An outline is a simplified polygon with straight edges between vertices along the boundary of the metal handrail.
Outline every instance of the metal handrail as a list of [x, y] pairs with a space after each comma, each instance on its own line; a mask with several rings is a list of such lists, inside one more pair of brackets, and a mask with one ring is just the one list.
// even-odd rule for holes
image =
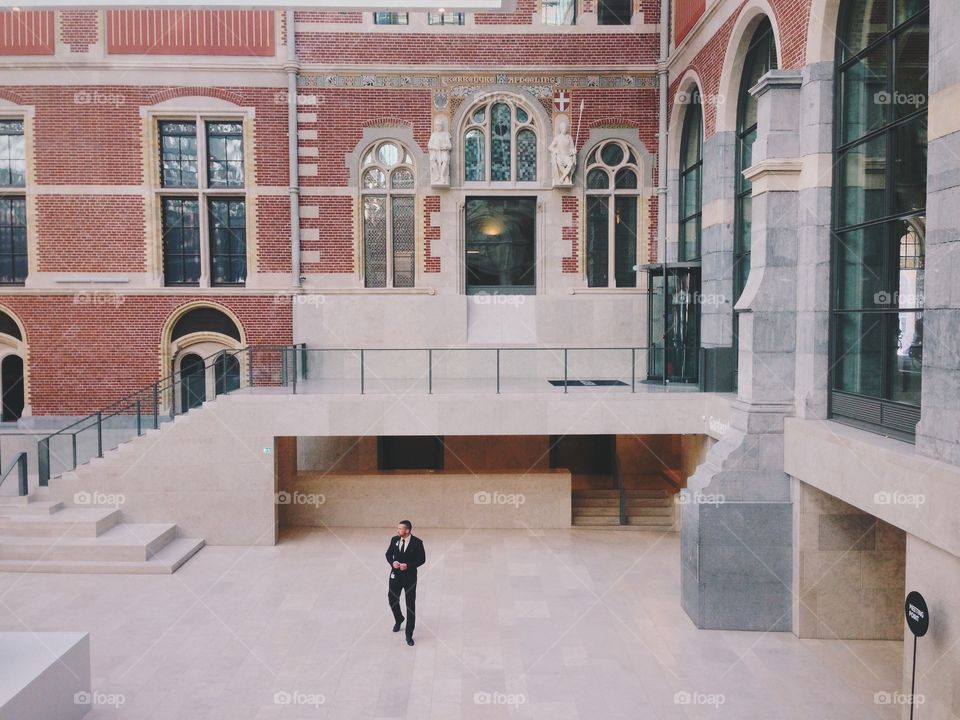
[[16, 456], [3, 471], [0, 475], [0, 487], [12, 471], [14, 467], [18, 467], [18, 496], [23, 497], [28, 494], [28, 458], [26, 452], [19, 452]]
[[[103, 424], [105, 420], [127, 414], [123, 411], [136, 408], [136, 426], [137, 436], [143, 435], [141, 404], [146, 397], [152, 405], [153, 428], [158, 429], [161, 403], [169, 400], [170, 418], [176, 415], [176, 399], [168, 397], [183, 380], [183, 372], [175, 372], [113, 402], [98, 411], [80, 419], [38, 440], [39, 485], [47, 486], [50, 476], [50, 442], [53, 438], [70, 436], [72, 447], [72, 467], [77, 468], [77, 434], [93, 427], [97, 429], [97, 457], [103, 457]], [[250, 345], [234, 350], [221, 350], [202, 359], [204, 373], [225, 357], [236, 357], [245, 353], [249, 356], [251, 385], [253, 377], [253, 353], [258, 352], [280, 351], [283, 364], [284, 387], [286, 383], [287, 352], [293, 350], [294, 372], [296, 376], [296, 350], [306, 351], [306, 343], [301, 343], [294, 345]], [[216, 396], [230, 391], [225, 389], [222, 393], [215, 390]]]

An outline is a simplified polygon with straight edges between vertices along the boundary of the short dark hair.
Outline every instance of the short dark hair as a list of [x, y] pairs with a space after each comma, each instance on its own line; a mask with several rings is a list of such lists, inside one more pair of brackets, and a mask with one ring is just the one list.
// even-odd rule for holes
[[405, 525], [408, 529], [408, 530], [412, 530], [412, 523], [408, 520], [401, 520], [399, 524], [401, 525]]

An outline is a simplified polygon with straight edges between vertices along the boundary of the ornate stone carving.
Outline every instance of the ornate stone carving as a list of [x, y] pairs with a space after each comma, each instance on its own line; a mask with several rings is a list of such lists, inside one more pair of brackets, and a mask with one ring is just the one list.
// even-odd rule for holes
[[552, 158], [551, 166], [552, 170], [552, 178], [554, 187], [570, 187], [573, 183], [573, 176], [576, 165], [576, 146], [570, 134], [570, 121], [566, 115], [561, 114], [557, 116], [554, 123], [555, 127], [555, 135], [549, 147]]
[[448, 130], [447, 119], [444, 115], [437, 115], [434, 120], [432, 132], [428, 144], [430, 167], [431, 186], [449, 186], [449, 173], [450, 153], [452, 146], [451, 136]]

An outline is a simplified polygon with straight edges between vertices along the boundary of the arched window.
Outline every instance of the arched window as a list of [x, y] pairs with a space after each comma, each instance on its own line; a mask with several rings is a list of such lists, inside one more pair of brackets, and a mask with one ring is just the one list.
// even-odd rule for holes
[[491, 101], [478, 104], [470, 110], [463, 133], [463, 161], [465, 182], [535, 182], [537, 178], [537, 149], [538, 141], [531, 112], [520, 104], [508, 98], [499, 98]]
[[734, 240], [734, 298], [739, 298], [746, 284], [750, 269], [752, 214], [752, 183], [743, 176], [743, 171], [752, 165], [752, 148], [757, 136], [757, 99], [749, 91], [769, 70], [777, 68], [775, 39], [770, 21], [765, 17], [753, 34], [744, 63], [739, 90], [737, 118], [736, 150]]
[[683, 125], [680, 149], [679, 184], [679, 238], [678, 259], [682, 261], [699, 260], [701, 252], [702, 176], [702, 109], [699, 89], [694, 89], [691, 95], [690, 103], [686, 110]]
[[929, 61], [929, 3], [925, 0], [892, 4], [856, 0], [846, 4], [839, 21], [836, 58], [832, 259], [833, 265], [831, 414], [912, 434], [919, 416], [921, 383], [924, 250], [927, 155], [927, 73]]
[[362, 156], [360, 172], [364, 274], [364, 287], [413, 287], [415, 282], [415, 176], [412, 156], [404, 146], [392, 139], [376, 143]]
[[587, 244], [587, 278], [589, 287], [637, 287], [637, 268], [640, 165], [632, 148], [621, 140], [607, 140], [591, 150], [586, 163]]

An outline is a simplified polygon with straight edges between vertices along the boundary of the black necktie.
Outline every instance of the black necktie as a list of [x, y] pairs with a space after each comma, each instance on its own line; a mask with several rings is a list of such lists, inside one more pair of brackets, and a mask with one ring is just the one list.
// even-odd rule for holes
[[400, 552], [402, 555], [405, 551], [405, 539], [402, 539], [401, 541], [401, 545]]

